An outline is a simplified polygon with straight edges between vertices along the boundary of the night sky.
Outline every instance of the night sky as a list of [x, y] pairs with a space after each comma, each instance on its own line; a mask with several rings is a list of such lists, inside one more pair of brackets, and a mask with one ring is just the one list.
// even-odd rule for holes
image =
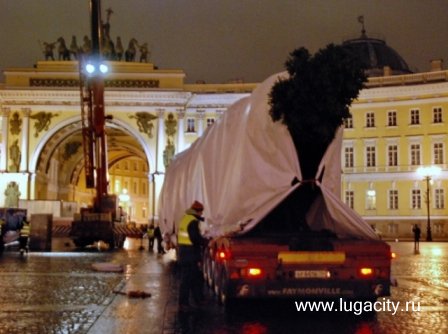
[[[259, 82], [271, 74], [283, 70], [285, 61], [291, 51], [303, 46], [314, 52], [330, 43], [340, 43], [347, 39], [359, 37], [361, 32], [358, 16], [363, 15], [368, 36], [383, 39], [403, 57], [413, 71], [427, 71], [431, 59], [445, 59], [444, 67], [448, 69], [448, 0], [102, 0], [102, 18], [106, 19], [106, 9], [111, 7], [114, 12], [111, 18], [111, 36], [113, 40], [120, 36], [125, 47], [132, 36], [141, 44], [147, 42], [151, 50], [150, 61], [161, 69], [183, 69], [187, 75], [186, 82], [191, 83], [200, 80], [210, 83], [218, 83], [239, 79], [249, 82]], [[85, 34], [90, 35], [89, 0], [0, 0], [0, 44], [0, 69], [20, 67], [32, 67], [35, 62], [44, 58], [38, 41], [54, 42], [61, 35], [70, 45], [71, 36], [75, 35], [80, 45]], [[1, 75], [0, 82], [5, 81]]]

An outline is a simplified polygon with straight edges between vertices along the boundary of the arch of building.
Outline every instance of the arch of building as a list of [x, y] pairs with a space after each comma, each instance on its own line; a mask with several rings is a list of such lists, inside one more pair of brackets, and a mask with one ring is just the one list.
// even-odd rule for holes
[[[77, 116], [65, 119], [55, 125], [46, 133], [41, 138], [30, 156], [29, 170], [31, 175], [30, 186], [30, 200], [58, 200], [67, 202], [74, 201], [85, 204], [85, 197], [79, 196], [79, 191], [84, 192], [83, 187], [84, 159], [82, 146], [78, 147], [77, 152], [67, 161], [62, 161], [60, 157], [61, 146], [73, 137], [78, 141], [82, 141], [81, 132], [81, 118]], [[153, 153], [154, 149], [138, 130], [131, 125], [120, 119], [111, 119], [106, 122], [106, 131], [118, 131], [121, 136], [127, 136], [131, 138], [129, 143], [119, 141], [113, 145], [109, 145], [110, 150], [119, 152], [108, 159], [110, 167], [124, 159], [131, 158], [140, 158], [147, 167], [148, 171], [145, 176], [148, 185], [152, 185], [151, 175], [155, 172], [156, 168], [155, 158]], [[148, 207], [151, 202], [150, 196], [154, 196], [152, 191], [146, 191], [146, 198], [139, 199], [146, 202], [141, 206]], [[91, 190], [89, 197], [93, 198], [94, 194]], [[57, 174], [53, 172], [54, 168], [58, 170]], [[68, 172], [61, 177], [64, 171]]]

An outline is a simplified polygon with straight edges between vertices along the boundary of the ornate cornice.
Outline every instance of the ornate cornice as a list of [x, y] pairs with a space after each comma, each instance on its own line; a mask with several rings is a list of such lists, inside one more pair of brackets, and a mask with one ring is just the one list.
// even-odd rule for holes
[[[192, 94], [188, 92], [174, 91], [157, 92], [153, 91], [105, 91], [105, 102], [106, 106], [150, 107], [164, 106], [165, 107], [184, 107]], [[25, 106], [23, 105], [36, 106], [44, 105], [49, 106], [80, 106], [80, 96], [78, 90], [61, 90], [57, 91], [51, 90], [22, 90], [10, 89], [12, 90], [0, 90], [0, 97], [3, 105], [14, 106]]]
[[[159, 88], [160, 84], [160, 80], [151, 79], [147, 80], [121, 79], [116, 79], [114, 80], [105, 80], [104, 83], [105, 87], [122, 88]], [[38, 78], [30, 78], [29, 83], [30, 87], [79, 87], [79, 79], [72, 79]]]

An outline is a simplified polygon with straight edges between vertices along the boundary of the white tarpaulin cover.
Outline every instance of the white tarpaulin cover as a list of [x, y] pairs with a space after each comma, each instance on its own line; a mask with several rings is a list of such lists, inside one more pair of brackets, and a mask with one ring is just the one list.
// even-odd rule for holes
[[[163, 233], [176, 233], [178, 224], [185, 211], [196, 199], [204, 204], [204, 212], [207, 234], [213, 237], [236, 231], [246, 232], [252, 228], [295, 189], [300, 186], [300, 182], [291, 187], [293, 178], [301, 179], [299, 160], [292, 139], [285, 125], [280, 122], [273, 122], [269, 114], [269, 95], [272, 85], [281, 77], [286, 77], [286, 72], [272, 76], [258, 86], [251, 95], [236, 102], [188, 149], [176, 155], [167, 170], [159, 201], [159, 222]], [[376, 238], [374, 231], [365, 221], [340, 200], [340, 154], [342, 138], [342, 128], [329, 147], [320, 164], [318, 174], [325, 168], [324, 176], [321, 183], [317, 183], [322, 190], [322, 196], [317, 199], [308, 213], [307, 222], [312, 230], [328, 229], [334, 231], [339, 237]]]

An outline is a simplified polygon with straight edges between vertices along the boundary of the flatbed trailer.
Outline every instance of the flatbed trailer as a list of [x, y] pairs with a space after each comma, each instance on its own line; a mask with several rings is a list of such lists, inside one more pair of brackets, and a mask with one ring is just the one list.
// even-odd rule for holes
[[255, 237], [240, 236], [232, 237], [220, 237], [212, 240], [204, 251], [203, 270], [205, 280], [217, 295], [219, 302], [226, 305], [238, 299], [271, 298], [328, 299], [341, 298], [359, 300], [374, 300], [379, 297], [390, 295], [390, 274], [391, 256], [390, 245], [380, 240], [364, 240], [329, 238], [328, 236], [308, 235], [299, 237], [285, 235], [283, 236]]

